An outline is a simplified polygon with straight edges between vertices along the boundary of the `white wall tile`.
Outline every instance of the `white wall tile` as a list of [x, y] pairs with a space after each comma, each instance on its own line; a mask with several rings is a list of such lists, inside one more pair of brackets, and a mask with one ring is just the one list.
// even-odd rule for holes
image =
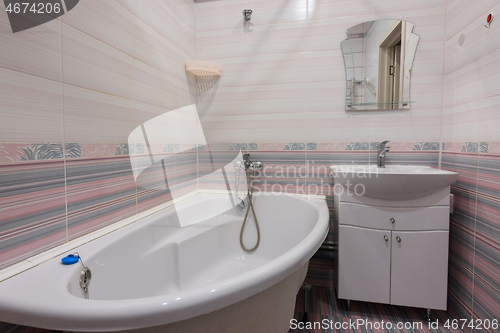
[[233, 29], [227, 28], [228, 29], [201, 31], [196, 33], [196, 60], [208, 60], [218, 58], [223, 58], [244, 57], [248, 55], [248, 47], [246, 34], [242, 28]]
[[134, 60], [134, 83], [135, 99], [140, 102], [154, 105], [165, 108], [171, 109], [172, 105], [167, 94], [171, 93], [172, 87], [168, 74], [138, 60]]
[[228, 29], [243, 29], [244, 20], [242, 12], [247, 6], [247, 0], [225, 0], [223, 1], [198, 1], [196, 4], [196, 31], [198, 32], [211, 30]]
[[252, 85], [248, 86], [248, 99], [247, 106], [249, 114], [268, 113], [304, 113], [307, 109], [308, 98], [307, 89], [307, 84], [303, 82], [301, 83], [280, 84]]
[[361, 0], [308, 0], [308, 20], [329, 19], [336, 17], [363, 16], [372, 15], [373, 13], [373, 2]]
[[39, 26], [13, 34], [6, 11], [2, 9], [0, 12], [0, 67], [9, 69], [57, 81], [61, 80], [61, 25], [60, 21], [56, 20], [51, 21]]
[[134, 44], [134, 50], [133, 54], [135, 58], [166, 73], [172, 73], [174, 65], [173, 58], [173, 49], [167, 45], [167, 42], [165, 38], [151, 27], [141, 20], [136, 17], [133, 36]]
[[302, 21], [300, 22], [296, 22], [279, 24], [263, 25], [256, 25], [247, 33], [245, 33], [247, 41], [247, 49], [248, 55], [280, 54], [283, 53], [295, 53], [307, 51], [307, 22]]
[[[484, 39], [485, 29], [481, 19], [474, 22], [466, 27], [458, 33], [449, 38], [446, 42], [445, 74], [447, 74], [481, 58], [484, 53]], [[462, 45], [459, 45], [459, 39], [462, 34], [464, 35], [464, 41]]]
[[298, 53], [276, 54], [248, 57], [247, 60], [247, 79], [249, 85], [256, 85], [282, 83], [306, 82], [310, 70], [307, 68], [308, 60], [308, 54], [304, 52], [305, 53]]
[[332, 110], [329, 112], [322, 112], [308, 113], [307, 118], [307, 142], [368, 142], [370, 139], [370, 115], [366, 112], [344, 111], [344, 106], [340, 109]]
[[275, 0], [271, 1], [267, 0], [247, 0], [247, 7], [253, 10], [252, 18], [250, 22], [255, 26], [259, 25], [278, 24], [287, 22], [304, 21], [307, 19], [307, 0]]
[[127, 98], [133, 98], [134, 80], [133, 57], [99, 40], [63, 23], [63, 82], [69, 84], [110, 94]]
[[499, 81], [500, 73], [500, 46], [496, 51], [488, 54], [484, 56], [482, 60], [482, 64], [483, 68], [480, 72], [482, 73], [481, 81], [477, 82], [474, 82], [476, 85], [481, 86], [482, 98], [488, 98], [500, 95], [500, 79]]
[[130, 55], [133, 55], [133, 45], [134, 15], [115, 1], [86, 0], [78, 3], [77, 7], [61, 17], [61, 21], [85, 33]]
[[482, 100], [479, 110], [478, 114], [479, 132], [479, 141], [499, 141], [500, 137], [499, 128], [500, 130], [500, 112], [498, 111], [500, 108], [500, 96], [496, 95], [498, 96]]
[[63, 143], [63, 129], [62, 90], [61, 83], [26, 74], [0, 68], [0, 109], [2, 113], [2, 120], [0, 123], [0, 142], [57, 143]]
[[305, 142], [306, 138], [307, 124], [307, 112], [302, 113], [278, 114], [248, 114], [248, 138], [249, 142], [263, 143], [268, 142], [281, 142], [285, 143], [290, 142]]
[[460, 104], [478, 101], [481, 99], [482, 80], [483, 59], [480, 59], [445, 75], [444, 86], [444, 106], [449, 107]]
[[201, 119], [201, 122], [206, 140], [209, 143], [223, 142], [246, 143], [248, 142], [248, 115], [218, 115], [216, 116], [206, 116]]
[[131, 100], [95, 91], [67, 85], [64, 85], [64, 119], [65, 141], [79, 143], [124, 143], [128, 142], [128, 137], [135, 127], [134, 106], [134, 102]]
[[458, 105], [446, 108], [444, 108], [443, 123], [442, 129], [443, 133], [443, 142], [463, 142], [468, 141], [475, 142], [479, 142], [479, 124], [478, 120], [479, 114], [479, 110], [481, 107], [481, 102], [473, 102]]
[[[486, 6], [487, 0], [456, 0], [448, 5], [447, 12], [447, 25], [446, 38], [449, 39], [460, 32], [466, 27], [474, 22], [484, 15], [486, 10]], [[478, 22], [481, 26], [484, 25], [485, 17]]]

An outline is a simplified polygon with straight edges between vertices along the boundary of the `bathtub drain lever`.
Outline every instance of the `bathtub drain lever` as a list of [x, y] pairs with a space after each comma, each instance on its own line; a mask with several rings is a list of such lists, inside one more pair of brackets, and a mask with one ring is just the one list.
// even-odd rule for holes
[[80, 273], [79, 282], [80, 286], [83, 290], [85, 293], [87, 299], [89, 299], [89, 292], [88, 287], [90, 283], [92, 275], [90, 269], [84, 265], [83, 261], [79, 254], [75, 252], [73, 256], [78, 258], [82, 265], [82, 269]]

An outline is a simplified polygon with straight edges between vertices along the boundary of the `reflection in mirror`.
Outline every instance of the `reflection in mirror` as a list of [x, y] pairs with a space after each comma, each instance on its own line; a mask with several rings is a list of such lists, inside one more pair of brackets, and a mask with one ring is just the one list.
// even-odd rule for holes
[[410, 97], [410, 79], [413, 61], [417, 46], [420, 37], [412, 32], [414, 24], [399, 20], [377, 20], [356, 25], [347, 30], [347, 39], [341, 42], [341, 47], [343, 54], [346, 70], [346, 110], [375, 110], [398, 109], [410, 109], [411, 102]]

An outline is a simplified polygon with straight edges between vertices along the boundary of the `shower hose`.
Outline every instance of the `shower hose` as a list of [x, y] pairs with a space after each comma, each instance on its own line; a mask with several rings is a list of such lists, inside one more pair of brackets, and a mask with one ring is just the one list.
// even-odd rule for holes
[[[252, 196], [253, 198], [253, 188], [252, 183], [253, 182], [249, 181], [247, 189], [248, 205], [240, 233], [240, 244], [243, 249], [248, 252], [252, 252], [256, 250], [260, 243], [260, 231], [258, 222], [256, 214], [253, 205]], [[246, 224], [249, 214], [250, 208], [251, 208], [253, 215], [255, 219], [255, 223], [257, 232], [257, 239], [256, 243], [254, 247], [250, 249], [244, 246], [243, 239], [243, 235]], [[253, 168], [253, 175], [252, 180], [255, 179], [255, 165], [251, 160], [250, 162]]]

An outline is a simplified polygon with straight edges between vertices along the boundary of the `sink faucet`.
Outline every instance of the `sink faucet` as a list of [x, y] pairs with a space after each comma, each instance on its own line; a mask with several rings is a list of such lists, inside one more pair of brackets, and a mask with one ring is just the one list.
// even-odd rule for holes
[[390, 151], [390, 147], [388, 147], [385, 145], [389, 142], [388, 140], [380, 143], [379, 142], [378, 151], [378, 167], [383, 168], [385, 168], [385, 161], [386, 153]]

